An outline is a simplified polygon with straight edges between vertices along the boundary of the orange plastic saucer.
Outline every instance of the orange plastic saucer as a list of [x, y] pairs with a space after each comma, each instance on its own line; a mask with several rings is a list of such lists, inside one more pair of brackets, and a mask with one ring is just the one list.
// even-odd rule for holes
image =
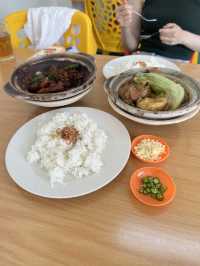
[[[149, 206], [158, 207], [164, 206], [172, 202], [175, 196], [176, 192], [176, 186], [171, 176], [169, 176], [166, 172], [159, 168], [153, 167], [146, 167], [136, 170], [132, 175], [130, 181], [130, 187], [132, 192], [136, 198], [138, 200], [144, 204]], [[164, 199], [163, 201], [159, 201], [150, 197], [149, 195], [143, 195], [143, 194], [139, 192], [139, 190], [141, 183], [141, 179], [145, 177], [146, 176], [152, 176], [157, 177], [160, 179], [161, 183], [165, 185], [167, 187], [167, 191], [164, 194]]]
[[[170, 153], [170, 149], [168, 145], [165, 140], [160, 137], [151, 135], [141, 135], [133, 139], [132, 144], [132, 152], [136, 158], [143, 162], [150, 163], [159, 163], [164, 161], [169, 157]], [[165, 146], [165, 150], [161, 156], [158, 160], [145, 160], [137, 156], [137, 155], [134, 148], [144, 139], [149, 139], [158, 141], [164, 145]]]

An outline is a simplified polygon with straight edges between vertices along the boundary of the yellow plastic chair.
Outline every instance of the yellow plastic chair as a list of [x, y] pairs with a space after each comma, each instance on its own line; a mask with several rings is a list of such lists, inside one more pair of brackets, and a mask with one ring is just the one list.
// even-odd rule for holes
[[118, 23], [116, 19], [116, 7], [120, 5], [121, 5], [122, 1], [120, 0], [85, 0], [85, 9], [92, 22], [96, 39], [97, 44], [99, 49], [104, 51], [105, 52], [115, 52], [119, 53], [123, 52], [123, 50], [121, 42], [121, 31]]
[[[92, 55], [96, 54], [97, 47], [92, 28], [92, 24], [88, 15], [78, 10], [73, 16], [70, 28], [68, 30], [64, 35], [64, 44], [66, 48], [74, 46], [81, 52], [87, 53]], [[4, 21], [8, 31], [10, 33], [11, 37], [12, 44], [14, 48], [22, 47], [23, 48], [30, 46], [30, 42], [25, 35], [23, 28], [27, 20], [27, 10], [22, 10], [24, 11], [19, 11], [11, 14], [5, 17]]]

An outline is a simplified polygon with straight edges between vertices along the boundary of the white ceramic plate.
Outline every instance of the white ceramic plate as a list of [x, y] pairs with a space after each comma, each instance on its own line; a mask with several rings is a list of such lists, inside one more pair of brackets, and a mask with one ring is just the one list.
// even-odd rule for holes
[[166, 120], [153, 120], [140, 118], [127, 113], [114, 104], [110, 98], [108, 98], [108, 101], [113, 110], [115, 111], [121, 115], [129, 119], [138, 123], [146, 125], [159, 126], [169, 125], [181, 123], [188, 120], [192, 118], [199, 113], [200, 109], [200, 107], [186, 115], [181, 116], [177, 118]]
[[[67, 108], [64, 108], [45, 113], [40, 115], [28, 122], [15, 133], [7, 147], [5, 161], [8, 172], [12, 179], [22, 188], [29, 192], [43, 197], [54, 198], [71, 198], [81, 196], [96, 191], [112, 181], [120, 173], [127, 163], [130, 154], [131, 146], [131, 142], [129, 134], [127, 130], [122, 123], [111, 115], [102, 111], [96, 109], [81, 107], [71, 107]], [[58, 112], [63, 112], [63, 111], [72, 113], [77, 112], [85, 113], [92, 119], [97, 122], [98, 126], [105, 131], [108, 137], [107, 144], [103, 154], [103, 161], [104, 165], [102, 168], [100, 173], [92, 175], [80, 180], [72, 181], [64, 185], [56, 184], [54, 188], [51, 188], [48, 177], [45, 171], [41, 170], [38, 165], [33, 166], [27, 162], [26, 155], [35, 139], [35, 135], [38, 125], [49, 120]]]
[[106, 64], [105, 65], [103, 69], [103, 74], [107, 79], [114, 76], [119, 75], [119, 74], [134, 68], [138, 68], [138, 66], [137, 62], [141, 62], [141, 61], [146, 63], [147, 67], [152, 67], [167, 68], [172, 69], [178, 71], [180, 71], [176, 64], [162, 57], [158, 56], [148, 55], [139, 54], [136, 54], [128, 56], [123, 56], [110, 61]]

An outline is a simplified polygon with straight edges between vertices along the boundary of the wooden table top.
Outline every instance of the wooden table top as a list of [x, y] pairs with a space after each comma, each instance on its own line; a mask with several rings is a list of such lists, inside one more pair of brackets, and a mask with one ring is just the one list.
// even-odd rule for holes
[[[144, 165], [131, 156], [127, 165], [120, 175], [110, 184], [96, 192], [83, 197], [69, 200], [56, 200], [46, 199], [34, 196], [18, 187], [7, 174], [4, 163], [5, 149], [11, 137], [19, 127], [32, 118], [41, 113], [48, 111], [48, 109], [36, 107], [13, 99], [4, 94], [2, 88], [16, 64], [23, 62], [27, 57], [31, 55], [32, 51], [18, 49], [16, 53], [16, 62], [9, 62], [0, 64], [0, 150], [0, 265], [7, 266], [30, 266], [34, 265], [41, 266], [135, 266], [155, 266], [160, 265], [177, 266], [200, 266], [200, 130], [200, 114], [191, 120], [182, 124], [162, 127], [145, 126], [135, 123], [116, 114], [109, 106], [103, 88], [102, 66], [111, 58], [107, 56], [97, 56], [98, 75], [95, 90], [73, 106], [86, 106], [98, 108], [112, 114], [124, 123], [132, 137], [140, 134], [147, 133], [159, 135], [166, 139], [171, 147], [171, 157], [160, 166], [173, 176], [177, 187], [177, 194], [173, 203], [165, 208], [156, 209], [142, 205], [132, 195], [129, 188], [129, 179], [133, 171]], [[189, 65], [181, 65], [182, 70], [193, 77], [199, 78], [200, 66]]]

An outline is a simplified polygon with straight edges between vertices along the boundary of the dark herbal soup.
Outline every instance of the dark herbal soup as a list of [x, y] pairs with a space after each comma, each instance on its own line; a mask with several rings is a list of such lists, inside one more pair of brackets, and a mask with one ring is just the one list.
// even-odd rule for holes
[[27, 91], [31, 93], [39, 94], [50, 93], [54, 93], [66, 91], [80, 86], [87, 81], [89, 75], [89, 71], [86, 66], [75, 62], [67, 61], [61, 64], [56, 62], [50, 65], [45, 68], [44, 67], [40, 70], [36, 70], [29, 71], [26, 69], [21, 76], [20, 81], [22, 88]]

